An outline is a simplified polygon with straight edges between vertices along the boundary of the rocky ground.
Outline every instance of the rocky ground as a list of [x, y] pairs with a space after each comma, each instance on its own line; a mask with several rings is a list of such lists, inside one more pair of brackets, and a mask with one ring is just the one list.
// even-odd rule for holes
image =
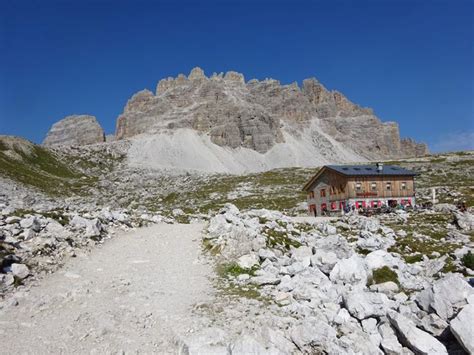
[[[413, 223], [408, 224], [413, 215], [402, 210], [392, 214], [389, 220], [398, 220], [398, 228], [392, 228], [383, 222], [386, 218], [348, 215], [329, 222], [299, 223], [279, 212], [262, 209], [240, 212], [234, 205], [227, 205], [220, 213], [211, 219], [203, 242], [210, 254], [214, 255], [223, 279], [217, 286], [227, 293], [238, 295], [235, 301], [239, 305], [223, 311], [225, 318], [219, 325], [230, 332], [240, 328], [258, 353], [265, 353], [265, 349], [280, 350], [284, 353], [327, 353], [331, 354], [354, 353], [368, 354], [383, 353], [391, 354], [414, 353], [419, 354], [472, 353], [474, 349], [472, 324], [463, 320], [473, 315], [474, 290], [468, 280], [473, 276], [474, 258], [472, 236], [474, 225], [472, 210], [463, 214], [465, 223], [458, 223], [456, 218], [451, 226], [444, 226], [452, 231], [449, 246], [439, 247], [439, 237], [421, 229], [418, 238], [438, 251], [423, 254], [413, 250], [413, 245], [407, 246], [406, 239], [413, 238], [405, 229], [418, 227]], [[259, 313], [252, 316], [251, 325], [241, 319], [257, 308]], [[437, 213], [430, 210], [416, 213], [428, 216]]]
[[[95, 264], [83, 257], [108, 246], [112, 237], [150, 225], [181, 230], [183, 224], [204, 225], [202, 244], [203, 254], [215, 266], [205, 274], [212, 281], [213, 299], [205, 301], [193, 310], [193, 335], [174, 332], [171, 350], [192, 353], [301, 353], [454, 353], [473, 352], [472, 335], [472, 289], [468, 282], [473, 273], [473, 212], [474, 198], [472, 180], [474, 165], [472, 152], [445, 155], [392, 162], [418, 171], [417, 202], [423, 206], [411, 211], [397, 211], [369, 218], [355, 215], [337, 217], [330, 221], [302, 221], [292, 216], [306, 214], [301, 186], [317, 169], [281, 169], [258, 174], [240, 175], [181, 173], [134, 168], [128, 165], [126, 155], [129, 143], [125, 142], [48, 150], [22, 141], [2, 139], [0, 143], [0, 317], [0, 329], [7, 335], [12, 323], [19, 327], [12, 316], [20, 308], [27, 318], [34, 307], [24, 296], [52, 280], [65, 280], [56, 270], [83, 263], [85, 281]], [[108, 351], [120, 349], [92, 347], [86, 348]], [[438, 201], [431, 203], [433, 187]], [[460, 202], [468, 206], [465, 212], [459, 208]], [[107, 342], [107, 335], [95, 340]], [[126, 324], [130, 319], [117, 317]], [[145, 349], [138, 346], [124, 349]], [[110, 285], [104, 284], [105, 294]]]

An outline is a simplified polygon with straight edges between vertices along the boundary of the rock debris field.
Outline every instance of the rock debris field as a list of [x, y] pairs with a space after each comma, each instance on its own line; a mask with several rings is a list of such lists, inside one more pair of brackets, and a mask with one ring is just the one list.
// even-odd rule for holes
[[[206, 223], [198, 222], [184, 224], [162, 223], [121, 233], [90, 251], [80, 252], [59, 270], [25, 286], [20, 286], [3, 302], [0, 317], [0, 339], [4, 350], [10, 353], [141, 353], [200, 354], [285, 354], [312, 353], [345, 354], [461, 354], [474, 352], [472, 320], [474, 309], [474, 290], [460, 271], [473, 274], [464, 263], [471, 254], [472, 244], [458, 248], [459, 259], [448, 270], [446, 257], [423, 258], [414, 262], [391, 250], [406, 232], [389, 227], [388, 219], [351, 215], [333, 219], [306, 219], [289, 217], [280, 212], [261, 209], [242, 212], [232, 204], [228, 204]], [[451, 227], [466, 233], [474, 228], [473, 215], [465, 211], [461, 224]], [[15, 281], [27, 276], [29, 272], [13, 262], [11, 269]], [[402, 221], [409, 218], [409, 212], [399, 211], [389, 218]]]
[[[50, 150], [11, 136], [0, 141], [0, 353], [197, 354], [473, 354], [474, 289], [472, 283], [474, 265], [473, 154], [469, 152], [409, 159], [398, 163], [417, 172], [417, 207], [412, 210], [396, 210], [370, 217], [353, 214], [324, 219], [307, 217], [301, 186], [317, 169], [291, 168], [244, 175], [186, 173], [131, 167], [126, 158], [131, 143], [125, 142]], [[435, 188], [437, 201], [430, 203]]]

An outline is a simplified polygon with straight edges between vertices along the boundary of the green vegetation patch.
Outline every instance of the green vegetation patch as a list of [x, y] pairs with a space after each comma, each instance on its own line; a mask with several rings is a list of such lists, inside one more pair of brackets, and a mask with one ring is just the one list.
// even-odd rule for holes
[[443, 267], [442, 272], [444, 273], [448, 273], [461, 272], [457, 265], [454, 264], [454, 262], [453, 258], [449, 256], [450, 257], [447, 257], [445, 264]]
[[69, 195], [72, 193], [79, 193], [83, 187], [96, 182], [97, 178], [84, 176], [78, 172], [70, 168], [65, 164], [52, 152], [45, 148], [37, 146], [32, 146], [31, 151], [27, 153], [20, 149], [7, 150], [5, 144], [2, 144], [2, 150], [0, 150], [0, 174], [20, 183], [37, 188], [43, 192], [50, 195]]
[[450, 213], [425, 213], [424, 212], [410, 214], [406, 223], [402, 224], [398, 223], [384, 223], [396, 231], [403, 230], [407, 233], [405, 237], [396, 236], [396, 244], [388, 249], [389, 252], [395, 252], [401, 254], [407, 263], [413, 263], [423, 260], [423, 254], [431, 258], [433, 253], [438, 253], [444, 255], [453, 253], [460, 245], [456, 243], [452, 243], [444, 241], [449, 231], [448, 226], [454, 222], [454, 216]]
[[263, 233], [266, 237], [266, 246], [270, 248], [289, 250], [291, 247], [298, 248], [302, 245], [299, 241], [293, 239], [284, 232], [268, 228], [263, 229]]
[[474, 254], [469, 251], [462, 257], [461, 261], [464, 266], [472, 270], [474, 270]]
[[54, 220], [64, 226], [70, 223], [70, 217], [63, 212], [65, 211], [59, 210], [61, 209], [41, 212], [25, 209], [16, 209], [11, 215], [17, 216], [20, 217], [24, 217], [28, 215], [40, 215], [46, 218], [49, 218]]
[[231, 276], [236, 277], [239, 275], [243, 274], [247, 274], [253, 276], [255, 276], [255, 272], [259, 269], [260, 265], [256, 265], [250, 269], [243, 268], [238, 265], [237, 263], [234, 262], [230, 263], [220, 264], [217, 268], [217, 273], [222, 277], [227, 277]]
[[158, 197], [153, 197], [142, 203], [152, 210], [157, 206], [167, 209], [179, 208], [190, 213], [203, 213], [216, 212], [227, 203], [231, 203], [243, 210], [263, 208], [273, 210], [277, 210], [292, 214], [297, 206], [306, 199], [305, 193], [301, 191], [304, 184], [318, 169], [288, 168], [273, 170], [261, 173], [242, 175], [218, 174], [193, 177], [193, 183], [185, 193], [172, 192]]
[[404, 259], [406, 263], [412, 264], [417, 262], [421, 262], [423, 259], [423, 255], [421, 254], [413, 254], [415, 255], [410, 255], [404, 256]]
[[396, 272], [387, 266], [382, 267], [377, 269], [374, 269], [372, 275], [371, 279], [369, 281], [369, 285], [374, 284], [378, 284], [391, 281], [396, 283], [398, 285], [400, 284]]

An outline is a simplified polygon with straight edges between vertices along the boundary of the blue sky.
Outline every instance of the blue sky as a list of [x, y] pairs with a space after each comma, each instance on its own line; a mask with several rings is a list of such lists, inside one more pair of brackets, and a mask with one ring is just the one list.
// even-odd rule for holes
[[431, 0], [323, 1], [172, 1], [68, 0], [14, 1], [0, 0], [0, 133], [22, 136], [40, 143], [52, 124], [67, 115], [85, 113], [95, 115], [108, 133], [114, 132], [116, 119], [133, 93], [144, 88], [153, 90], [161, 78], [189, 72], [194, 66], [201, 66], [207, 73], [235, 70], [244, 73], [246, 79], [271, 77], [287, 83], [314, 76], [330, 89], [336, 89], [361, 106], [372, 107], [383, 121], [398, 121], [402, 135], [427, 142], [432, 150], [473, 149], [474, 127], [474, 84], [473, 25], [474, 1]]

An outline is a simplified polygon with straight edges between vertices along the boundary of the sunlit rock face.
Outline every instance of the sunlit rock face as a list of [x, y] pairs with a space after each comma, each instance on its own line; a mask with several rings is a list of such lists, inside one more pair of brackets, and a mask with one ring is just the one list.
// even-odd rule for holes
[[361, 107], [351, 102], [342, 93], [328, 90], [314, 78], [304, 80], [301, 89], [297, 84], [281, 85], [279, 81], [271, 79], [246, 81], [242, 74], [231, 71], [207, 77], [201, 68], [194, 68], [188, 76], [181, 74], [174, 78], [168, 78], [160, 80], [154, 93], [148, 90], [143, 90], [135, 94], [127, 103], [122, 114], [117, 119], [116, 138], [120, 140], [142, 134], [172, 132], [181, 128], [190, 128], [202, 134], [208, 135], [213, 143], [220, 146], [234, 148], [245, 147], [264, 154], [276, 144], [284, 142], [284, 131], [297, 137], [307, 131], [312, 122], [317, 123], [319, 130], [356, 153], [366, 158], [391, 157], [422, 155], [427, 153], [427, 146], [410, 140], [400, 140], [398, 125], [393, 122], [382, 123], [373, 113], [371, 109]]
[[59, 145], [78, 146], [101, 143], [105, 142], [105, 136], [102, 128], [94, 116], [86, 115], [71, 115], [73, 116], [68, 116], [54, 124], [51, 128], [43, 142], [44, 146], [55, 146]]

